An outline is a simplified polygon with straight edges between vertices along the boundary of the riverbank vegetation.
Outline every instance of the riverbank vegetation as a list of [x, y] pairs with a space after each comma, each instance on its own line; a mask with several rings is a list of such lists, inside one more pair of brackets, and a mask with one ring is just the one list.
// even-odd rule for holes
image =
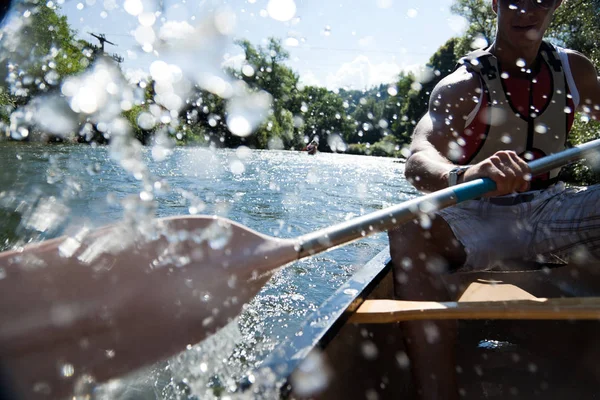
[[[219, 147], [236, 147], [240, 145], [261, 149], [302, 149], [310, 139], [319, 138], [319, 151], [336, 151], [368, 155], [400, 157], [408, 144], [415, 125], [426, 110], [431, 90], [440, 80], [454, 69], [460, 57], [475, 48], [490, 43], [494, 35], [495, 19], [488, 0], [456, 0], [451, 11], [466, 18], [469, 27], [463, 36], [451, 38], [430, 57], [428, 64], [419, 71], [401, 73], [396, 81], [366, 90], [330, 90], [320, 87], [301, 85], [298, 74], [287, 65], [289, 55], [279, 39], [273, 38], [258, 46], [244, 40], [238, 42], [246, 57], [241, 68], [227, 68], [225, 73], [234, 79], [244, 81], [250, 90], [268, 92], [272, 99], [269, 113], [251, 135], [241, 137], [228, 130], [226, 100], [197, 86], [178, 112], [177, 128], [168, 131], [178, 144], [212, 144]], [[8, 137], [26, 141], [33, 136], [20, 129], [23, 117], [14, 111], [38, 95], [57, 90], [64, 78], [85, 71], [99, 55], [99, 49], [84, 40], [77, 40], [65, 17], [60, 15], [56, 9], [41, 3], [27, 17], [31, 20], [26, 31], [28, 46], [20, 46], [0, 72], [7, 77], [0, 91], [1, 116]], [[600, 0], [568, 0], [559, 8], [548, 35], [553, 42], [585, 53], [600, 68], [600, 51], [597, 45], [600, 41]], [[149, 143], [155, 132], [168, 124], [159, 120], [148, 123], [139, 122], [159, 106], [156, 83], [149, 78], [138, 82], [138, 89], [143, 91], [142, 99], [122, 112], [141, 143]], [[576, 119], [572, 144], [580, 143], [598, 136], [598, 123], [580, 114]], [[85, 135], [73, 135], [78, 140], [104, 143], [108, 140], [96, 127], [81, 121], [88, 128]], [[581, 181], [588, 182], [594, 178], [580, 167], [575, 173]]]

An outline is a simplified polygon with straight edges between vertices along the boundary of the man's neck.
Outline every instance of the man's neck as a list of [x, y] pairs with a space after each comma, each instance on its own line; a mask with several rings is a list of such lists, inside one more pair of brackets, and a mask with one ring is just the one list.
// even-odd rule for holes
[[511, 46], [496, 36], [496, 39], [489, 50], [498, 60], [502, 66], [502, 70], [509, 73], [520, 74], [528, 70], [534, 70], [537, 63], [537, 58], [542, 41], [540, 41], [528, 47], [518, 47]]

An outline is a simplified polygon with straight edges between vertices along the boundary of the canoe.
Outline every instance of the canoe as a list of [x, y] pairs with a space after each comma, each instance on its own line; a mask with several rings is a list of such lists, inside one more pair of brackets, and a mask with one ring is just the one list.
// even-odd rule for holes
[[[600, 384], [600, 345], [596, 344], [600, 331], [600, 299], [592, 296], [600, 294], [600, 270], [591, 265], [581, 266], [569, 265], [551, 268], [547, 265], [523, 265], [523, 271], [502, 271], [452, 274], [444, 278], [445, 283], [456, 295], [460, 302], [445, 305], [442, 314], [452, 307], [459, 310], [464, 306], [469, 306], [459, 320], [457, 347], [458, 381], [463, 398], [482, 399], [548, 399], [597, 398]], [[267, 370], [280, 384], [280, 393], [283, 398], [350, 399], [418, 399], [401, 331], [397, 320], [412, 318], [404, 303], [387, 303], [392, 297], [392, 280], [389, 250], [385, 249], [356, 273], [304, 322], [298, 334], [278, 346], [263, 364], [263, 375]], [[387, 308], [387, 312], [374, 312], [372, 306]], [[487, 300], [504, 300], [503, 295], [512, 300], [481, 303]], [[403, 310], [393, 316], [394, 306]]]

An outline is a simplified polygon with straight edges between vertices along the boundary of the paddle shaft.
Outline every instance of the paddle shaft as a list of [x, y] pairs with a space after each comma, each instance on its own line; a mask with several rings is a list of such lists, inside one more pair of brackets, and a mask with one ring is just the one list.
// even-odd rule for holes
[[[349, 242], [380, 232], [386, 231], [395, 227], [400, 224], [408, 222], [419, 216], [468, 200], [480, 197], [496, 188], [495, 182], [488, 178], [480, 178], [413, 199], [394, 206], [390, 207], [302, 236], [298, 238], [298, 258], [310, 256]], [[532, 177], [584, 158], [600, 150], [600, 138], [589, 142], [537, 160], [532, 161], [528, 164], [532, 172]]]

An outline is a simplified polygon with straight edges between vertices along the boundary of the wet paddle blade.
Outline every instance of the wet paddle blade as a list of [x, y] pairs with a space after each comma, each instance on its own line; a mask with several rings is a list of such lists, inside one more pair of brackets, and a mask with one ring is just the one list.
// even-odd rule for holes
[[[158, 220], [151, 234], [145, 237], [136, 233], [134, 228], [120, 225], [103, 228], [81, 238], [60, 238], [25, 247], [22, 251], [0, 253], [0, 266], [6, 273], [0, 284], [3, 300], [0, 304], [0, 346], [2, 365], [10, 374], [17, 393], [29, 394], [37, 382], [47, 382], [54, 395], [71, 392], [78, 377], [88, 373], [97, 381], [103, 381], [181, 351], [189, 344], [195, 344], [225, 325], [242, 312], [242, 307], [256, 295], [277, 268], [296, 258], [295, 241], [270, 238], [223, 218], [199, 216]], [[65, 364], [69, 379], [60, 376], [60, 364]]]

